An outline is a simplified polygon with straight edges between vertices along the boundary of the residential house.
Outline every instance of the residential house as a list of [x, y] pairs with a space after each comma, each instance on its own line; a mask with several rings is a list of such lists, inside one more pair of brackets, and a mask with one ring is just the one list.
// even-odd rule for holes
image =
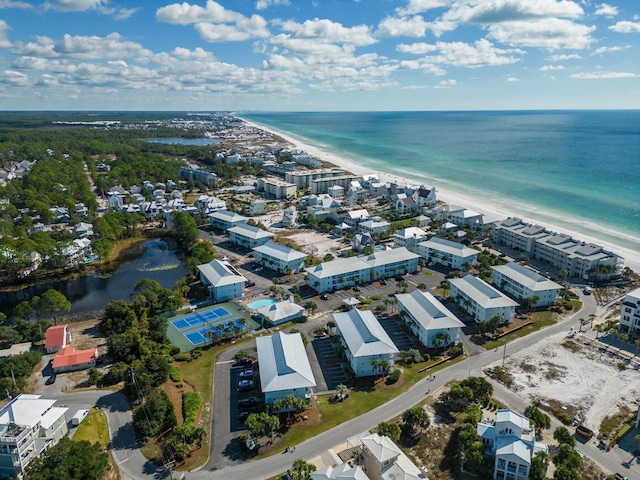
[[461, 329], [465, 325], [457, 317], [429, 292], [425, 292], [416, 289], [410, 293], [404, 294], [396, 294], [398, 312], [402, 320], [406, 323], [413, 334], [418, 337], [421, 343], [428, 348], [448, 347], [457, 343]]
[[390, 223], [380, 217], [373, 217], [373, 218], [359, 223], [359, 227], [360, 231], [364, 233], [368, 233], [372, 235], [378, 235], [390, 229]]
[[477, 432], [485, 448], [485, 453], [495, 458], [493, 476], [493, 480], [527, 480], [529, 476], [532, 458], [539, 452], [549, 453], [547, 445], [536, 441], [534, 430], [526, 417], [512, 410], [504, 409], [496, 412], [495, 424], [481, 422], [477, 424]]
[[621, 309], [620, 326], [633, 335], [637, 335], [640, 330], [640, 287], [627, 293], [624, 298], [621, 305]]
[[121, 195], [117, 192], [109, 192], [108, 197], [109, 207], [112, 208], [117, 209], [119, 210], [123, 205], [123, 199]]
[[427, 233], [420, 228], [414, 227], [408, 227], [395, 233], [393, 237], [395, 247], [403, 247], [412, 252], [418, 254], [420, 253], [419, 244], [427, 239]]
[[336, 324], [336, 332], [343, 348], [347, 359], [356, 377], [371, 376], [381, 373], [373, 362], [375, 360], [387, 361], [390, 369], [393, 369], [395, 356], [399, 351], [379, 322], [371, 311], [354, 308], [348, 312], [332, 313]]
[[300, 271], [304, 268], [304, 260], [307, 256], [306, 254], [290, 247], [270, 241], [262, 245], [253, 248], [255, 255], [255, 262], [261, 265], [284, 274], [296, 273]]
[[266, 177], [264, 178], [258, 178], [257, 183], [257, 190], [266, 192], [265, 194], [276, 199], [281, 199], [295, 197], [296, 193], [296, 185], [291, 183], [286, 182], [278, 178], [272, 177]]
[[201, 195], [196, 198], [195, 205], [202, 214], [207, 214], [212, 213], [216, 211], [226, 209], [226, 203], [214, 196], [205, 195]]
[[6, 358], [14, 356], [21, 355], [30, 351], [32, 346], [32, 342], [24, 342], [22, 343], [18, 343], [14, 344], [9, 347], [4, 349], [0, 349], [0, 358]]
[[272, 238], [274, 234], [268, 231], [266, 231], [258, 227], [252, 226], [245, 223], [241, 223], [237, 225], [227, 229], [229, 236], [229, 241], [237, 245], [247, 248], [254, 248], [258, 246], [263, 245], [268, 242]]
[[71, 343], [71, 335], [67, 325], [56, 325], [48, 328], [45, 333], [45, 347], [46, 353], [55, 353], [66, 346]]
[[303, 307], [295, 303], [292, 296], [289, 299], [281, 302], [278, 302], [258, 308], [256, 312], [258, 316], [262, 321], [263, 326], [275, 326], [300, 319], [302, 318], [305, 310]]
[[209, 214], [208, 217], [209, 217], [210, 225], [214, 228], [227, 231], [226, 230], [234, 226], [247, 222], [248, 218], [237, 213], [224, 209], [226, 210], [219, 210]]
[[477, 230], [481, 229], [483, 225], [483, 215], [479, 213], [472, 210], [467, 209], [457, 210], [458, 211], [451, 212], [450, 217], [450, 221], [459, 226], [465, 225]]
[[530, 268], [522, 265], [516, 262], [511, 262], [507, 264], [492, 267], [493, 271], [492, 283], [499, 289], [521, 302], [526, 298], [538, 297], [538, 301], [530, 307], [543, 307], [551, 305], [555, 303], [558, 293], [563, 287]]
[[254, 199], [250, 201], [249, 210], [249, 216], [264, 215], [267, 211], [267, 202], [263, 200], [259, 199]]
[[333, 198], [337, 199], [341, 199], [344, 198], [345, 194], [345, 190], [342, 186], [336, 185], [335, 185], [331, 187], [330, 186], [327, 193]]
[[405, 193], [399, 193], [395, 195], [394, 206], [395, 210], [403, 213], [405, 212], [418, 211], [419, 209], [418, 205], [414, 198], [410, 196]]
[[239, 273], [228, 261], [213, 259], [210, 263], [198, 265], [198, 269], [200, 272], [200, 278], [203, 285], [209, 290], [211, 299], [218, 303], [228, 301], [242, 296], [244, 293], [246, 278]]
[[66, 346], [57, 352], [53, 360], [52, 366], [54, 373], [58, 374], [59, 373], [69, 372], [88, 369], [96, 366], [98, 355], [98, 350], [94, 348], [82, 350], [77, 350], [72, 346]]
[[423, 480], [427, 478], [423, 472], [412, 462], [392, 440], [387, 437], [374, 433], [360, 439], [363, 455], [364, 470], [370, 480]]
[[297, 219], [297, 211], [295, 207], [291, 206], [283, 209], [283, 214], [281, 222], [282, 227], [292, 227], [296, 225]]
[[40, 395], [20, 394], [11, 400], [0, 409], [0, 478], [14, 478], [23, 476], [28, 465], [41, 455], [43, 451], [57, 444], [68, 432], [65, 416], [67, 408], [55, 406], [56, 400], [43, 399]]
[[57, 206], [49, 209], [52, 214], [52, 223], [69, 223], [70, 217], [67, 207], [61, 207]]
[[369, 480], [369, 478], [360, 466], [352, 466], [348, 463], [341, 463], [335, 466], [326, 466], [310, 474], [310, 480]]
[[88, 212], [88, 208], [83, 204], [85, 203], [79, 203], [75, 204], [75, 213], [77, 217], [82, 217], [87, 216]]
[[435, 206], [437, 200], [436, 196], [437, 192], [435, 187], [428, 188], [421, 185], [413, 194], [412, 196], [420, 209], [429, 208]]
[[281, 399], [288, 395], [293, 395], [310, 403], [312, 395], [312, 388], [317, 386], [300, 333], [287, 334], [282, 332], [269, 336], [260, 336], [256, 338], [256, 343], [261, 386], [261, 390], [265, 397], [265, 402], [268, 406], [276, 400]]
[[318, 195], [312, 194], [301, 199], [300, 204], [301, 208], [306, 208], [307, 215], [312, 215], [317, 219], [324, 219], [328, 217], [334, 217], [337, 215], [337, 211], [341, 205], [339, 201], [326, 194], [322, 194]]
[[369, 212], [365, 209], [360, 209], [358, 210], [348, 211], [344, 218], [344, 222], [355, 229], [359, 227], [360, 223], [365, 221], [370, 218]]
[[513, 316], [518, 303], [514, 301], [481, 279], [470, 274], [460, 278], [453, 278], [449, 280], [450, 286], [450, 298], [465, 311], [474, 318], [476, 322], [483, 322], [488, 320], [497, 315], [501, 317], [503, 322], [508, 323]]
[[464, 264], [475, 265], [477, 257], [478, 251], [459, 243], [443, 239], [437, 237], [433, 237], [429, 240], [419, 244], [419, 254], [429, 263], [436, 263], [454, 269], [464, 269]]
[[356, 233], [351, 240], [351, 246], [353, 250], [358, 253], [362, 253], [365, 248], [370, 246], [373, 250], [374, 245], [375, 247], [375, 242], [370, 233]]
[[90, 237], [94, 235], [93, 229], [93, 225], [89, 223], [84, 222], [80, 222], [74, 226], [74, 231], [75, 235], [79, 238]]

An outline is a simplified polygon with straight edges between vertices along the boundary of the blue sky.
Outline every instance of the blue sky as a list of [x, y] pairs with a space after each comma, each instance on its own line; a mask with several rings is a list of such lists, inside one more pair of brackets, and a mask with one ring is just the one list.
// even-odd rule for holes
[[624, 0], [445, 0], [203, 0], [182, 2], [115, 0], [0, 0], [0, 110], [306, 110], [423, 110], [640, 108], [640, 0]]

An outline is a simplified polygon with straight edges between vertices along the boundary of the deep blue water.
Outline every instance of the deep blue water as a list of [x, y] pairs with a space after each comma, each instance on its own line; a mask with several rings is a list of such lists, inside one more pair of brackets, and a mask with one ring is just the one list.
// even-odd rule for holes
[[[304, 142], [374, 169], [409, 178], [450, 191], [481, 198], [483, 202], [544, 223], [563, 226], [640, 251], [640, 111], [498, 111], [494, 112], [351, 112], [329, 113], [243, 113], [241, 117], [283, 132]], [[611, 235], [612, 229], [623, 235]]]

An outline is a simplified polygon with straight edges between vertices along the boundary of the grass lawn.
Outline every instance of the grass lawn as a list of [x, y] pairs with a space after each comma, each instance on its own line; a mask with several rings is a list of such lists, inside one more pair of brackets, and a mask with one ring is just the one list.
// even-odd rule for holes
[[93, 407], [87, 416], [78, 428], [73, 438], [74, 441], [79, 441], [86, 440], [92, 443], [98, 442], [103, 446], [109, 445], [110, 439], [106, 416], [100, 409]]
[[552, 312], [548, 311], [536, 312], [536, 319], [534, 323], [508, 334], [495, 341], [491, 341], [484, 344], [484, 348], [487, 350], [498, 348], [518, 338], [520, 338], [530, 334], [543, 328], [557, 323], [557, 316]]

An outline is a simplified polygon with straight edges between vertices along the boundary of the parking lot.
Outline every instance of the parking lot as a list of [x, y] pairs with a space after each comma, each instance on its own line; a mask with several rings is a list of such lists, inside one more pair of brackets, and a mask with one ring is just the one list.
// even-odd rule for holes
[[347, 385], [347, 379], [345, 373], [339, 358], [334, 349], [330, 338], [327, 337], [323, 338], [315, 338], [311, 343], [318, 362], [318, 370], [313, 369], [317, 384], [316, 391], [329, 390], [335, 390], [338, 384], [343, 384]]
[[380, 323], [391, 339], [400, 351], [406, 351], [413, 348], [417, 348], [413, 341], [409, 337], [401, 327], [399, 323], [392, 317], [387, 314], [377, 316]]
[[[258, 388], [259, 380], [256, 370], [251, 376], [244, 376], [243, 372], [253, 370], [250, 364], [245, 366], [231, 366], [229, 378], [230, 384], [230, 400], [229, 404], [230, 414], [230, 431], [235, 432], [240, 431], [245, 429], [244, 422], [249, 413], [255, 412], [259, 403], [256, 394]], [[239, 387], [240, 381], [248, 381], [253, 381], [253, 387]]]

